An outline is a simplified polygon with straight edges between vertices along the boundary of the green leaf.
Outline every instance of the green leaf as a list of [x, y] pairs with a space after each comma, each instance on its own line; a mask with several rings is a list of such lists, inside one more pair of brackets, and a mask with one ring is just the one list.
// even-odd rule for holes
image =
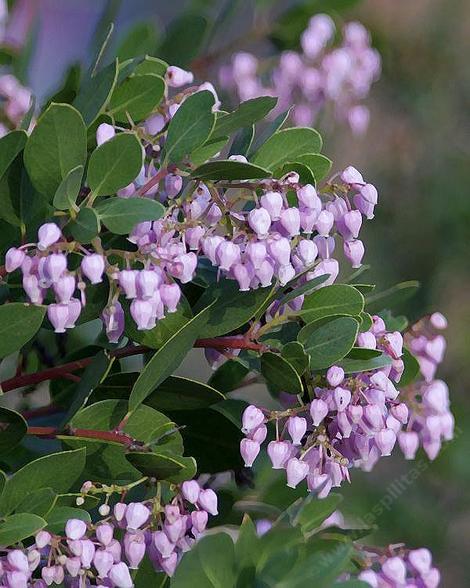
[[318, 527], [336, 510], [344, 498], [338, 494], [330, 494], [329, 496], [323, 499], [318, 499], [316, 496], [312, 495], [305, 499], [293, 522], [294, 525], [301, 525], [303, 533], [308, 533]]
[[119, 189], [124, 187], [135, 180], [141, 169], [143, 160], [142, 148], [139, 140], [133, 133], [123, 132], [102, 144], [91, 155], [87, 175], [88, 184], [93, 193], [97, 196], [113, 194]]
[[236, 134], [230, 147], [229, 156], [234, 155], [242, 155], [246, 156], [251, 146], [254, 136], [255, 130], [254, 125], [247, 127], [242, 129]]
[[0, 407], [0, 454], [6, 454], [22, 441], [27, 432], [27, 424], [22, 415], [17, 412], [4, 407]]
[[334, 318], [325, 323], [321, 321], [310, 323], [301, 329], [298, 336], [298, 340], [303, 343], [306, 351], [310, 357], [310, 368], [313, 370], [323, 369], [332, 365], [347, 355], [353, 346], [358, 333], [358, 322], [354, 319], [350, 317]]
[[85, 207], [81, 209], [75, 219], [70, 224], [69, 228], [73, 238], [81, 243], [89, 243], [100, 233], [100, 221], [96, 211], [92, 208]]
[[227, 393], [239, 387], [239, 385], [243, 380], [250, 370], [244, 363], [237, 359], [230, 359], [222, 364], [211, 376], [208, 382], [210, 385], [224, 393]]
[[137, 469], [143, 474], [161, 480], [176, 481], [174, 480], [182, 481], [193, 478], [196, 474], [197, 469], [195, 460], [191, 457], [184, 457], [170, 453], [162, 453], [130, 452], [126, 454], [126, 459]]
[[17, 509], [18, 512], [25, 512], [35, 514], [41, 517], [45, 517], [53, 507], [57, 500], [57, 494], [50, 488], [41, 488], [41, 489], [30, 492], [18, 506]]
[[340, 588], [370, 588], [370, 584], [363, 582], [359, 580], [350, 580], [348, 581], [339, 583], [335, 583], [334, 586]]
[[211, 111], [214, 104], [214, 97], [211, 92], [204, 90], [195, 93], [186, 98], [177, 111], [171, 121], [168, 127], [167, 137], [163, 152], [162, 158], [165, 163], [176, 163], [182, 160], [185, 156], [190, 155], [196, 149], [204, 144], [211, 135], [215, 121], [215, 114]]
[[383, 309], [391, 309], [415, 295], [420, 285], [418, 281], [407, 281], [395, 285], [384, 291], [372, 294], [366, 297], [366, 309], [369, 313], [373, 314]]
[[148, 55], [146, 55], [143, 61], [142, 61], [135, 67], [134, 72], [135, 75], [139, 75], [152, 74], [157, 75], [163, 78], [165, 74], [168, 67], [168, 63], [159, 58]]
[[341, 360], [338, 364], [343, 369], [346, 374], [360, 373], [380, 369], [392, 364], [392, 359], [386, 354], [379, 351], [353, 347], [346, 357]]
[[27, 133], [23, 130], [19, 130], [17, 131], [13, 131], [7, 134], [0, 139], [0, 178], [2, 177], [21, 151], [24, 149], [27, 138]]
[[78, 508], [65, 506], [55, 506], [47, 516], [46, 518], [47, 524], [47, 530], [56, 534], [63, 534], [66, 524], [69, 519], [78, 519], [91, 524], [91, 517], [87, 511]]
[[85, 449], [79, 449], [75, 451], [68, 451], [47, 455], [29, 463], [16, 472], [8, 481], [0, 498], [0, 514], [5, 515], [11, 513], [31, 491], [31, 484], [34, 479], [34, 490], [47, 487], [58, 493], [66, 493], [79, 477], [85, 464]]
[[170, 63], [184, 68], [188, 66], [193, 59], [196, 58], [205, 39], [208, 23], [206, 19], [198, 14], [194, 14], [186, 13], [172, 21], [169, 25], [164, 39], [157, 52], [158, 55]]
[[4, 304], [0, 306], [0, 359], [18, 350], [29, 341], [31, 340], [40, 328], [44, 318], [46, 310], [46, 306], [32, 305], [20, 302]]
[[223, 405], [230, 401], [223, 401], [212, 407], [183, 411], [174, 411], [170, 413], [175, 422], [182, 427], [181, 432], [185, 448], [185, 452], [195, 457], [200, 472], [209, 473], [216, 473], [232, 469], [240, 469], [243, 464], [240, 456], [239, 445], [242, 438], [240, 420], [235, 424], [227, 415], [222, 412]]
[[20, 513], [6, 517], [0, 524], [0, 546], [5, 547], [10, 547], [23, 540], [34, 535], [40, 530], [46, 526], [46, 521], [42, 518], [34, 514], [28, 513]]
[[241, 570], [246, 567], [255, 566], [257, 558], [259, 545], [258, 546], [259, 541], [254, 523], [249, 516], [245, 514], [240, 527], [238, 537], [235, 546], [235, 557], [238, 569]]
[[242, 162], [231, 160], [217, 160], [203, 164], [191, 172], [191, 177], [203, 180], [213, 180], [211, 181], [226, 180], [261, 179], [271, 177], [272, 173], [268, 170], [249, 163]]
[[200, 147], [194, 150], [191, 155], [191, 160], [193, 164], [197, 166], [202, 164], [208, 160], [218, 155], [222, 150], [225, 146], [228, 141], [229, 137], [222, 137], [214, 140], [210, 139]]
[[[300, 286], [293, 286], [293, 289], [279, 299], [279, 304], [287, 304], [287, 303], [301, 295], [304, 295], [315, 289], [329, 278], [329, 274], [323, 274], [312, 279], [308, 281]], [[297, 280], [299, 276], [297, 276], [293, 281]]]
[[287, 174], [292, 172], [296, 172], [299, 176], [300, 184], [309, 184], [316, 185], [316, 179], [312, 171], [306, 164], [295, 161], [288, 161], [279, 169], [274, 174], [276, 178], [281, 178]]
[[305, 351], [303, 345], [297, 341], [292, 341], [283, 346], [281, 354], [295, 369], [300, 376], [305, 372], [309, 365], [309, 358]]
[[209, 407], [209, 406], [225, 399], [224, 395], [220, 392], [207, 384], [183, 377], [177, 376], [171, 376], [146, 398], [145, 404], [157, 410], [168, 411], [192, 410]]
[[185, 588], [192, 586], [199, 588], [235, 588], [235, 552], [233, 542], [229, 535], [222, 532], [204, 537], [189, 551], [184, 555], [171, 581], [171, 588]]
[[304, 127], [283, 129], [275, 133], [264, 143], [252, 158], [254, 164], [274, 170], [283, 164], [307, 153], [316, 153], [320, 151], [322, 146], [322, 140], [318, 132], [313, 129]]
[[214, 130], [214, 136], [229, 135], [242, 128], [248, 127], [257, 121], [264, 118], [275, 106], [277, 102], [277, 98], [269, 96], [263, 96], [242, 102], [236, 110], [230, 113], [218, 117]]
[[305, 297], [302, 309], [299, 314], [305, 322], [312, 322], [324, 317], [343, 314], [354, 316], [358, 315], [363, 311], [364, 305], [364, 297], [357, 289], [349, 285], [334, 285], [326, 286]]
[[89, 127], [105, 109], [110, 99], [117, 80], [118, 70], [118, 64], [116, 60], [110, 64], [94, 76], [87, 79], [80, 89], [80, 90], [72, 105], [81, 113], [86, 126]]
[[420, 368], [419, 364], [417, 360], [410, 352], [407, 348], [403, 348], [403, 354], [402, 359], [404, 363], [404, 371], [400, 379], [399, 383], [400, 387], [406, 386], [412, 383], [416, 379], [420, 372]]
[[209, 309], [205, 309], [190, 320], [169, 339], [165, 342], [144, 367], [132, 390], [129, 401], [129, 410], [132, 412], [145, 400], [150, 393], [172, 374], [192, 347], [200, 332], [202, 326], [207, 319], [207, 314]]
[[223, 279], [217, 284], [206, 290], [197, 303], [196, 309], [200, 310], [210, 305], [206, 324], [201, 328], [200, 337], [214, 337], [228, 333], [242, 326], [254, 316], [261, 312], [269, 299], [272, 292], [272, 288], [261, 288], [245, 292], [241, 292], [237, 283], [233, 280]]
[[270, 391], [274, 393], [286, 392], [287, 393], [297, 395], [303, 392], [302, 382], [295, 368], [291, 365], [287, 359], [277, 354], [270, 352], [266, 352], [261, 357], [261, 372], [267, 383]]
[[114, 117], [116, 121], [127, 123], [129, 115], [133, 122], [139, 122], [146, 118], [160, 103], [163, 97], [165, 90], [165, 83], [162, 77], [150, 73], [142, 75], [134, 75], [128, 78], [120, 85], [116, 87], [111, 97], [108, 107], [108, 114]]
[[322, 180], [325, 176], [326, 177], [330, 170], [332, 165], [332, 161], [324, 155], [316, 153], [309, 153], [307, 154], [298, 156], [296, 159], [301, 163], [307, 165], [312, 172], [317, 182]]
[[140, 56], [147, 53], [154, 53], [157, 45], [157, 41], [156, 28], [153, 22], [141, 22], [132, 27], [121, 42], [117, 51], [117, 56], [120, 62], [122, 62], [128, 59]]
[[281, 128], [288, 118], [290, 114], [290, 109], [281, 113], [272, 121], [263, 126], [261, 133], [255, 135], [255, 139], [253, 143], [250, 147], [248, 153], [248, 157], [251, 158], [265, 142]]
[[62, 181], [70, 171], [80, 165], [84, 165], [86, 160], [87, 148], [86, 128], [81, 114], [70, 105], [52, 103], [40, 117], [27, 142], [24, 153], [24, 162], [32, 183], [37, 190], [51, 200]]
[[96, 388], [109, 371], [111, 364], [111, 360], [109, 356], [105, 351], [101, 351], [94, 357], [92, 362], [86, 367], [74, 391], [72, 402], [68, 408], [65, 415], [62, 420], [58, 428], [62, 429], [86, 403], [94, 388]]
[[349, 562], [353, 549], [352, 543], [343, 543], [339, 544], [332, 542], [332, 544], [329, 550], [314, 550], [304, 559], [299, 561], [290, 572], [287, 579], [279, 583], [276, 588], [302, 588], [309, 584], [318, 588], [330, 588], [332, 583], [346, 568]]
[[139, 222], [156, 220], [162, 216], [165, 211], [164, 207], [157, 201], [146, 198], [139, 197], [127, 199], [116, 197], [103, 200], [96, 208], [102, 222], [112, 233], [122, 235], [128, 234]]
[[62, 180], [55, 193], [53, 200], [54, 207], [59, 210], [67, 210], [73, 207], [79, 194], [83, 177], [84, 167], [81, 165], [70, 170], [63, 180]]

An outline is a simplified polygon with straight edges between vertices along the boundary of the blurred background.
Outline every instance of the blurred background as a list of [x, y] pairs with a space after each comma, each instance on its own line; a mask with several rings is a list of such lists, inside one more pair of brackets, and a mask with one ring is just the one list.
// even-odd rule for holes
[[[470, 3], [465, 0], [398, 0], [328, 1], [314, 0], [301, 3], [309, 15], [334, 7], [337, 23], [358, 19], [371, 31], [374, 46], [381, 52], [383, 72], [365, 102], [372, 112], [369, 130], [361, 137], [354, 136], [345, 125], [326, 122], [319, 127], [325, 139], [324, 152], [333, 160], [335, 170], [352, 163], [379, 189], [380, 198], [375, 220], [367, 224], [364, 240], [367, 245], [366, 262], [372, 266], [365, 281], [386, 287], [400, 281], [418, 279], [422, 289], [400, 309], [413, 318], [439, 308], [449, 319], [447, 355], [440, 376], [448, 382], [457, 423], [456, 437], [431, 464], [421, 453], [417, 462], [405, 462], [400, 455], [381, 461], [370, 475], [354, 471], [352, 485], [345, 489], [344, 514], [380, 526], [374, 540], [384, 543], [405, 542], [411, 546], [430, 546], [443, 573], [443, 586], [469, 586], [470, 580], [470, 505], [470, 374], [467, 370], [470, 347], [470, 160], [469, 121], [470, 71], [467, 64], [470, 46]], [[18, 0], [4, 35], [11, 54], [16, 56], [17, 73], [41, 102], [58, 90], [68, 68], [79, 61], [88, 65], [104, 36], [108, 21], [115, 21], [112, 45], [126, 57], [138, 46], [140, 53], [155, 51], [166, 25], [186, 11], [215, 18], [227, 12], [227, 22], [218, 26], [209, 46], [211, 54], [228, 45], [227, 59], [231, 50], [242, 49], [268, 57], [276, 54], [281, 46], [259, 38], [259, 32], [272, 29], [278, 17], [300, 2], [198, 0], [191, 2], [159, 0]], [[217, 82], [217, 68], [224, 63], [223, 58], [204, 68], [205, 79]], [[198, 33], [189, 26], [186, 32], [190, 47]], [[195, 359], [184, 368], [192, 373], [202, 365]], [[171, 54], [171, 47], [166, 47], [164, 58]], [[236, 43], [242, 31], [244, 40]]]

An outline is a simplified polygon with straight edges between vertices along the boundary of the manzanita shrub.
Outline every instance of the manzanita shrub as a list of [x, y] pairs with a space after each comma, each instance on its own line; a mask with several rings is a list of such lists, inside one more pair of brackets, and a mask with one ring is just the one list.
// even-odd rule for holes
[[[0, 356], [15, 362], [16, 373], [1, 383], [3, 393], [22, 398], [17, 411], [1, 407], [0, 578], [4, 587], [48, 586], [175, 587], [315, 586], [436, 588], [440, 579], [428, 550], [395, 545], [380, 549], [362, 542], [371, 529], [346, 527], [338, 508], [341, 496], [330, 491], [354, 480], [354, 469], [369, 470], [398, 444], [406, 459], [413, 459], [420, 445], [432, 460], [453, 433], [447, 386], [434, 376], [445, 349], [445, 317], [435, 312], [412, 324], [392, 312], [397, 303], [414, 292], [417, 283], [407, 282], [380, 293], [363, 280], [364, 246], [359, 236], [362, 223], [372, 219], [379, 195], [355, 167], [332, 171], [318, 131], [307, 127], [283, 128], [282, 120], [263, 122], [276, 107], [276, 97], [258, 95], [229, 113], [223, 110], [211, 83], [195, 84], [191, 73], [155, 57], [144, 57], [93, 65], [68, 103], [63, 99], [45, 104], [40, 113], [26, 107], [25, 90], [11, 75], [0, 78], [1, 94], [8, 97], [4, 136], [0, 140], [0, 178], [2, 218], [9, 243], [3, 253], [0, 317]], [[260, 486], [268, 461], [289, 489], [281, 511], [268, 501], [255, 503], [245, 485]], [[176, 374], [193, 348], [203, 349], [214, 371], [207, 383]], [[272, 397], [268, 408], [239, 391], [252, 382], [265, 382]], [[37, 408], [27, 400], [41, 382], [49, 382], [49, 402]], [[312, 38], [303, 40], [312, 54]]]

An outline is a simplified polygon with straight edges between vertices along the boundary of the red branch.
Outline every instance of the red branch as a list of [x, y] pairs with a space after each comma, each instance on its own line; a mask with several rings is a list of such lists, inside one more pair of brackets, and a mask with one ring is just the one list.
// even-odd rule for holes
[[[94, 357], [88, 357], [30, 374], [25, 374], [8, 379], [0, 383], [0, 390], [4, 393], [21, 387], [39, 384], [40, 382], [68, 377], [71, 373], [85, 368], [93, 362]], [[194, 347], [200, 348], [231, 349], [245, 349], [257, 351], [261, 351], [266, 347], [261, 344], [250, 341], [246, 341], [238, 337], [219, 337], [221, 338], [200, 339], [195, 342]], [[129, 346], [110, 352], [110, 356], [118, 359], [154, 351], [153, 349], [143, 346]]]
[[41, 437], [54, 438], [61, 436], [79, 437], [114, 442], [127, 446], [132, 446], [135, 442], [133, 438], [123, 433], [119, 433], [104, 431], [100, 431], [88, 429], [73, 429], [61, 431], [55, 427], [28, 427], [27, 434]]

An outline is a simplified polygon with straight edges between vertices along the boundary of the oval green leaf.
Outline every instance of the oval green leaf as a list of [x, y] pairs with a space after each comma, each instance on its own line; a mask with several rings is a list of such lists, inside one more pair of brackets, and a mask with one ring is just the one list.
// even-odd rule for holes
[[139, 140], [133, 133], [125, 132], [117, 135], [97, 148], [91, 155], [87, 175], [88, 184], [93, 193], [97, 196], [114, 194], [117, 190], [126, 186], [135, 180], [141, 169], [143, 160], [142, 148]]
[[86, 126], [80, 113], [69, 104], [60, 104], [52, 103], [40, 117], [26, 144], [24, 155], [24, 162], [31, 181], [37, 190], [51, 200], [68, 172], [80, 165], [85, 165], [87, 150]]
[[349, 285], [336, 284], [334, 285], [326, 286], [305, 297], [302, 309], [299, 314], [305, 322], [311, 322], [329, 316], [344, 314], [354, 316], [358, 315], [363, 311], [364, 305], [364, 297], [357, 289]]
[[314, 129], [303, 127], [283, 129], [275, 133], [263, 144], [252, 158], [252, 163], [272, 170], [276, 169], [286, 162], [295, 160], [296, 157], [310, 153], [317, 153], [321, 150], [322, 144], [321, 135]]
[[19, 513], [6, 517], [0, 524], [0, 546], [5, 547], [9, 547], [25, 539], [34, 535], [40, 530], [46, 526], [46, 521], [42, 518], [34, 514], [28, 513]]
[[159, 76], [150, 73], [142, 75], [134, 75], [128, 78], [113, 91], [107, 112], [119, 122], [128, 122], [128, 114], [133, 122], [139, 122], [147, 117], [159, 104], [164, 95], [165, 87], [164, 79]]
[[98, 204], [96, 208], [102, 222], [112, 233], [122, 235], [130, 233], [133, 228], [140, 222], [156, 220], [162, 216], [165, 210], [163, 206], [157, 201], [146, 198], [139, 197], [127, 199], [116, 197], [112, 197]]
[[40, 328], [44, 318], [46, 310], [45, 306], [34, 305], [22, 303], [8, 303], [0, 306], [0, 359], [18, 350], [29, 341], [30, 341]]
[[272, 173], [268, 170], [252, 164], [248, 163], [231, 160], [216, 160], [204, 164], [195, 169], [191, 174], [191, 177], [203, 180], [210, 180], [214, 181], [223, 180], [262, 179], [271, 177]]
[[303, 392], [302, 382], [296, 370], [287, 359], [277, 354], [270, 352], [266, 352], [261, 357], [261, 372], [267, 383], [269, 390], [273, 393], [278, 393], [285, 392], [291, 394], [297, 395]]

